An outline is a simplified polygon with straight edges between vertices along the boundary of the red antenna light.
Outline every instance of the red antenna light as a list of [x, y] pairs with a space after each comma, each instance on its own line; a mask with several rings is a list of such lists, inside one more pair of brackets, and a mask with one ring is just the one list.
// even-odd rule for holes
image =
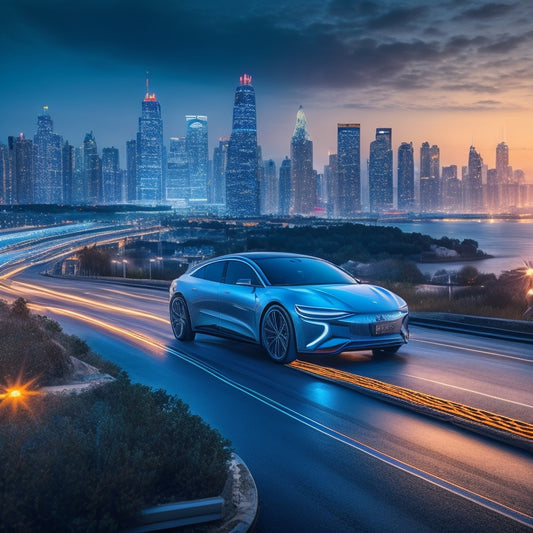
[[244, 75], [240, 76], [240, 84], [243, 85], [251, 85], [252, 81], [252, 76], [247, 74], [242, 74]]

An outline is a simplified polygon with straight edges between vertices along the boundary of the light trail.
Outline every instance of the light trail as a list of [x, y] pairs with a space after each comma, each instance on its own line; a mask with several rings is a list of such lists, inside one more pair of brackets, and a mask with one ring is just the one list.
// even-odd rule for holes
[[164, 297], [157, 297], [153, 296], [136, 294], [131, 292], [124, 291], [113, 289], [103, 288], [102, 291], [109, 292], [122, 296], [128, 297], [134, 299], [148, 301], [157, 303], [166, 302], [168, 303], [168, 294]]
[[31, 293], [43, 294], [52, 297], [57, 300], [69, 302], [74, 302], [89, 306], [94, 309], [110, 311], [117, 313], [149, 319], [166, 324], [170, 324], [169, 320], [153, 314], [145, 312], [103, 303], [100, 303], [90, 299], [70, 294], [67, 294], [28, 283], [20, 282], [12, 282], [11, 291], [16, 292], [16, 287], [18, 286], [29, 291]]
[[117, 326], [108, 323], [85, 314], [61, 308], [50, 306], [43, 306], [36, 304], [29, 304], [28, 307], [32, 310], [45, 310], [61, 316], [66, 316], [92, 325], [121, 337], [124, 337], [136, 344], [146, 345], [159, 351], [165, 352], [167, 348], [156, 339], [147, 335]]

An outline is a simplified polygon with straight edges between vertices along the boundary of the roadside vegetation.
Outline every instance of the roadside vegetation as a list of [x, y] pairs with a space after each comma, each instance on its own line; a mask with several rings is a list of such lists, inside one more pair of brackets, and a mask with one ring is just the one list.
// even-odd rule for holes
[[[230, 443], [191, 412], [182, 400], [163, 391], [132, 383], [125, 372], [92, 352], [84, 341], [64, 333], [56, 322], [30, 313], [24, 300], [20, 298], [10, 305], [0, 301], [0, 333], [3, 341], [0, 346], [0, 479], [0, 532], [41, 531], [103, 532], [118, 531], [133, 524], [141, 509], [165, 502], [214, 496], [221, 493], [227, 476], [227, 466], [231, 454]], [[41, 394], [39, 387], [69, 382], [73, 356], [114, 376], [114, 380], [77, 394]]]

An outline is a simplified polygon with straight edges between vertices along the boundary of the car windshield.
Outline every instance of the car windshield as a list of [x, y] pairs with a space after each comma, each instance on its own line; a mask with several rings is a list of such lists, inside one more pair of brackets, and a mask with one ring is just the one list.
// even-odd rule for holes
[[276, 257], [256, 259], [255, 261], [264, 273], [271, 285], [283, 285], [287, 286], [298, 285], [352, 284], [357, 283], [355, 279], [340, 269], [329, 263], [317, 259], [304, 257]]

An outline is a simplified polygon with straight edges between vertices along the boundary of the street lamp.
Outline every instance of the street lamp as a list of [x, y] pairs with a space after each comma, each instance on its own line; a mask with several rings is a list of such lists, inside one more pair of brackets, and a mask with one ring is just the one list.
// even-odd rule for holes
[[126, 278], [126, 266], [128, 262], [126, 259], [124, 259], [122, 260], [123, 270], [123, 278]]
[[152, 265], [156, 260], [152, 258], [149, 261], [149, 278], [151, 281], [152, 277]]

